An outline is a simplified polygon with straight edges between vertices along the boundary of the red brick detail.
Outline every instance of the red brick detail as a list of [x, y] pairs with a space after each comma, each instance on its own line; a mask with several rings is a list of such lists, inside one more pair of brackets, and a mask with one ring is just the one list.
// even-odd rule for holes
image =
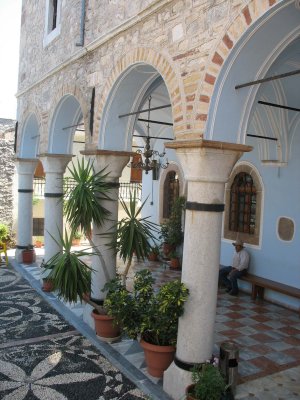
[[225, 34], [223, 38], [223, 41], [227, 48], [230, 49], [233, 47], [233, 42], [228, 35], [229, 34]]
[[246, 6], [242, 11], [243, 14], [245, 18], [247, 25], [250, 25], [252, 21], [252, 20], [248, 6]]
[[174, 121], [175, 123], [179, 122], [183, 120], [183, 116], [181, 116], [177, 117]]
[[213, 57], [212, 62], [221, 66], [222, 65], [224, 61], [222, 57], [216, 52], [215, 53]]
[[185, 72], [182, 72], [181, 75], [183, 77], [187, 75], [189, 73]]
[[210, 100], [209, 96], [205, 95], [200, 95], [200, 100], [199, 98], [200, 102], [209, 103], [210, 101]]
[[274, 6], [272, 5], [276, 4], [276, 0], [269, 0], [269, 6]]
[[186, 101], [189, 102], [196, 100], [195, 99], [195, 94], [191, 95], [186, 96]]
[[174, 61], [179, 60], [183, 58], [185, 58], [192, 55], [196, 53], [196, 51], [194, 50], [190, 50], [186, 52], [173, 57], [173, 59]]
[[197, 114], [196, 119], [196, 120], [205, 121], [207, 120], [207, 114]]
[[207, 82], [209, 84], [214, 85], [216, 79], [217, 78], [213, 76], [207, 73], [206, 72], [205, 78], [205, 82]]
[[188, 111], [192, 111], [193, 109], [193, 105], [187, 105], [187, 109]]

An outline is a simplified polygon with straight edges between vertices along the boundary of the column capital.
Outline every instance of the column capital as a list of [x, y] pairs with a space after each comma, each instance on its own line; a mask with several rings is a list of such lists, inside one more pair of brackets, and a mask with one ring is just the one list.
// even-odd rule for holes
[[109, 179], [118, 179], [121, 175], [124, 168], [128, 163], [131, 156], [135, 154], [134, 152], [121, 151], [103, 150], [86, 150], [81, 152], [81, 154], [95, 158], [95, 170], [98, 171], [106, 167], [106, 170], [109, 174]]
[[31, 159], [19, 158], [15, 158], [16, 165], [17, 171], [19, 175], [33, 175], [36, 167], [38, 163], [38, 159]]
[[217, 182], [226, 182], [233, 166], [243, 154], [245, 152], [250, 152], [253, 148], [250, 146], [239, 144], [200, 139], [198, 140], [178, 140], [171, 142], [167, 142], [164, 147], [168, 148], [175, 149], [183, 169], [185, 177], [188, 181]]
[[49, 173], [64, 173], [65, 169], [67, 165], [71, 160], [74, 155], [70, 154], [59, 154], [47, 153], [43, 153], [38, 155], [43, 165], [44, 170], [46, 174]]

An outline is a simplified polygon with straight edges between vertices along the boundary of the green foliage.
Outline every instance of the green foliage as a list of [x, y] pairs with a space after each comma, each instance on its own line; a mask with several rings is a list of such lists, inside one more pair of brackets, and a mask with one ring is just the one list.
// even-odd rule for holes
[[93, 164], [90, 160], [85, 164], [83, 157], [80, 163], [79, 159], [76, 166], [72, 162], [72, 168], [68, 168], [72, 178], [75, 183], [75, 187], [71, 187], [67, 189], [64, 195], [64, 211], [71, 228], [74, 232], [79, 229], [83, 232], [85, 236], [90, 237], [91, 233], [91, 226], [93, 221], [97, 226], [101, 226], [104, 222], [110, 216], [110, 212], [100, 203], [104, 200], [111, 200], [109, 194], [112, 188], [111, 183], [107, 182], [108, 173], [105, 173], [105, 169], [103, 169], [97, 173], [94, 173], [93, 168]]
[[39, 204], [40, 200], [38, 197], [34, 196], [33, 195], [32, 202], [33, 207], [34, 206], [38, 204]]
[[52, 239], [60, 246], [62, 246], [63, 250], [54, 255], [47, 263], [44, 267], [49, 273], [46, 278], [52, 280], [54, 286], [54, 290], [58, 290], [58, 297], [63, 299], [65, 301], [76, 302], [79, 296], [80, 301], [82, 301], [84, 295], [90, 291], [91, 274], [92, 270], [80, 257], [95, 254], [84, 250], [82, 250], [71, 252], [73, 233], [72, 231], [69, 237], [65, 229], [65, 239], [59, 232], [59, 240], [56, 240], [52, 235]]
[[73, 235], [73, 238], [76, 239], [81, 239], [82, 237], [83, 236], [81, 232], [77, 231], [75, 231]]
[[227, 389], [226, 382], [221, 372], [218, 367], [213, 365], [209, 363], [203, 363], [205, 364], [200, 364], [194, 367], [192, 371], [192, 380], [195, 385], [193, 389], [192, 395], [197, 399], [202, 400], [220, 400], [221, 396]]
[[159, 255], [160, 251], [160, 247], [156, 245], [153, 246], [152, 244], [151, 248], [151, 252], [156, 255]]
[[7, 225], [0, 223], [0, 242], [1, 242], [5, 241], [8, 237], [9, 233], [9, 229]]
[[178, 280], [164, 284], [160, 289], [158, 293], [154, 293], [153, 286], [154, 280], [150, 271], [145, 269], [136, 273], [134, 281], [134, 285], [132, 293], [122, 284], [119, 277], [107, 283], [104, 289], [108, 291], [104, 305], [109, 315], [115, 317], [118, 323], [129, 337], [135, 339], [140, 335], [145, 340], [150, 343], [160, 345], [172, 345], [176, 344], [178, 324], [178, 318], [183, 314], [184, 308], [184, 304], [188, 297], [189, 292], [185, 285]]
[[139, 207], [136, 195], [136, 191], [130, 193], [129, 207], [127, 206], [124, 200], [120, 198], [120, 202], [126, 214], [126, 216], [116, 223], [112, 228], [112, 240], [109, 244], [109, 247], [116, 250], [125, 263], [127, 260], [127, 264], [124, 275], [126, 277], [130, 267], [133, 256], [135, 254], [138, 261], [146, 259], [151, 251], [152, 247], [151, 243], [155, 240], [154, 232], [158, 232], [158, 225], [148, 220], [151, 217], [140, 217], [141, 212], [147, 200], [147, 198]]
[[161, 225], [161, 232], [160, 236], [163, 240], [165, 242], [175, 247], [179, 246], [183, 241], [182, 218], [182, 213], [184, 209], [185, 205], [185, 197], [179, 196], [175, 201], [172, 207], [171, 214], [169, 220]]

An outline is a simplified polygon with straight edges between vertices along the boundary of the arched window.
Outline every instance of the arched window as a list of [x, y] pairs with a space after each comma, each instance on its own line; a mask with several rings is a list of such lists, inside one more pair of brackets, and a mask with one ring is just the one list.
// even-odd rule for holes
[[180, 193], [179, 188], [179, 181], [177, 173], [174, 171], [169, 171], [164, 182], [163, 193], [163, 218], [169, 218], [170, 216], [172, 207], [176, 198], [178, 198]]
[[239, 164], [232, 173], [230, 178], [226, 186], [225, 197], [224, 231], [224, 238], [232, 240], [236, 240], [237, 237], [247, 243], [257, 245], [259, 244], [260, 230], [260, 224], [262, 201], [262, 187], [261, 180], [255, 168], [249, 164]]
[[233, 183], [230, 189], [230, 206], [229, 229], [232, 231], [253, 234], [255, 233], [256, 215], [256, 188], [250, 175], [244, 172], [241, 172], [235, 176]]

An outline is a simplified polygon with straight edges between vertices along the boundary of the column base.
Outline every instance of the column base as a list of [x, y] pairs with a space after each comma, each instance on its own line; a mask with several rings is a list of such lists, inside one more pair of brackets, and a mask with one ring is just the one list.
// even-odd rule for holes
[[176, 366], [174, 362], [173, 362], [165, 372], [163, 380], [163, 388], [166, 393], [174, 400], [180, 400], [185, 398], [185, 391], [186, 387], [192, 383], [191, 377], [191, 373]]
[[83, 313], [83, 321], [94, 330], [95, 330], [95, 323], [94, 319], [91, 314], [93, 310], [93, 307], [89, 304], [86, 303], [84, 306]]

